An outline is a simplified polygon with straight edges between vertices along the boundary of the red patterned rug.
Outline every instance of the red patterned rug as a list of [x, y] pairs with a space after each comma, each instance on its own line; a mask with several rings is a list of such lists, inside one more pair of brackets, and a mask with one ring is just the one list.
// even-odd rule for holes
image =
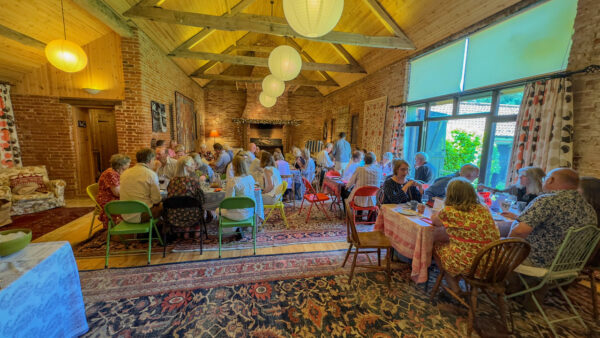
[[[271, 217], [267, 224], [263, 224], [257, 231], [257, 248], [281, 246], [299, 244], [345, 242], [347, 239], [345, 222], [333, 216], [331, 221], [327, 220], [320, 212], [313, 212], [308, 224], [305, 220], [306, 215], [304, 210], [299, 216], [298, 209], [294, 212], [288, 207], [286, 211], [288, 227], [285, 226], [279, 214]], [[74, 253], [76, 257], [104, 257], [106, 250], [106, 231], [99, 231], [91, 238], [74, 247]], [[223, 250], [238, 250], [252, 248], [253, 245], [251, 231], [246, 231], [241, 240], [236, 240], [235, 234], [223, 236]], [[191, 239], [178, 239], [167, 246], [167, 252], [186, 252], [199, 250], [199, 241]], [[217, 222], [214, 221], [207, 225], [209, 238], [204, 240], [204, 250], [213, 251], [218, 249]], [[142, 250], [147, 247], [147, 243], [139, 242], [129, 243], [129, 250], [137, 249]], [[124, 245], [115, 241], [111, 241], [111, 251], [120, 251], [125, 249]], [[372, 225], [358, 225], [358, 231], [372, 231]], [[163, 248], [154, 241], [153, 251], [162, 252]]]
[[[357, 271], [352, 284], [347, 283], [349, 266], [341, 268], [344, 251], [331, 251], [203, 261], [134, 268], [102, 270], [79, 272], [90, 330], [86, 336], [121, 336], [260, 337], [418, 337], [461, 337], [466, 336], [467, 310], [449, 297], [437, 297], [436, 304], [429, 301], [429, 292], [411, 282], [409, 267], [395, 262], [391, 289], [385, 287], [384, 273]], [[516, 336], [527, 337], [551, 336], [550, 332], [538, 312], [525, 312], [518, 302], [510, 301], [510, 305], [516, 325]], [[481, 336], [506, 336], [496, 310], [481, 296], [475, 328]], [[591, 321], [589, 289], [576, 284], [567, 291], [588, 324], [594, 329], [599, 328]], [[560, 337], [584, 336], [587, 332], [575, 322], [569, 321], [556, 326]], [[545, 306], [551, 316], [566, 315], [556, 294], [551, 294], [546, 299]], [[437, 271], [432, 269], [429, 286], [433, 284]]]
[[73, 208], [61, 207], [31, 214], [15, 216], [11, 217], [13, 222], [11, 224], [1, 227], [0, 230], [7, 230], [21, 228], [32, 229], [32, 239], [38, 238], [61, 227], [66, 224], [79, 218], [94, 210], [94, 207], [77, 207]]

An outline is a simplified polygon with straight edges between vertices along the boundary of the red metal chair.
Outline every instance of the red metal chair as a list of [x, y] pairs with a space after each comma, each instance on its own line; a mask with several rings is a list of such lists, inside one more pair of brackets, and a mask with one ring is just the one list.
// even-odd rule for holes
[[324, 202], [330, 200], [329, 196], [321, 193], [316, 193], [309, 181], [306, 178], [302, 177], [303, 184], [305, 185], [306, 190], [300, 207], [299, 214], [302, 212], [303, 204], [305, 200], [310, 204], [306, 218], [306, 222], [308, 222], [313, 204], [324, 213], [328, 220], [332, 220], [327, 213]]
[[328, 170], [330, 171], [326, 172], [325, 176], [330, 177], [341, 177], [341, 175], [338, 171], [332, 170]]
[[[355, 220], [355, 224], [374, 224], [376, 221], [368, 221], [373, 212], [379, 212], [379, 208], [377, 205], [373, 206], [365, 207], [359, 206], [354, 203], [354, 199], [357, 197], [370, 197], [377, 196], [377, 194], [380, 189], [374, 186], [364, 186], [359, 188], [358, 188], [353, 197], [352, 201], [349, 202], [349, 206], [351, 209]], [[356, 213], [359, 211], [369, 211], [367, 221], [358, 221], [357, 218], [358, 214]]]

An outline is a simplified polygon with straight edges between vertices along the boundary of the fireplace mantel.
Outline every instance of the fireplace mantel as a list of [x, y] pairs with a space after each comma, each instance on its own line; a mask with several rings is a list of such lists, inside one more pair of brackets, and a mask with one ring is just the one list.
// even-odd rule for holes
[[291, 125], [296, 126], [302, 123], [302, 121], [300, 120], [270, 120], [254, 119], [238, 118], [234, 118], [231, 120], [235, 123], [242, 124], [255, 124], [276, 125]]

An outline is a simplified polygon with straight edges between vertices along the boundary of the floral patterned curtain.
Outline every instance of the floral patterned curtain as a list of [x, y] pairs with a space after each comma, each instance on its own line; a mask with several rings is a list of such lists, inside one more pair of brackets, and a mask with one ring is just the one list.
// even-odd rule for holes
[[396, 158], [403, 158], [404, 135], [406, 122], [406, 107], [402, 106], [393, 108], [393, 127], [392, 140], [389, 151], [393, 153]]
[[15, 124], [14, 114], [10, 97], [10, 85], [6, 84], [0, 84], [0, 168], [22, 167], [21, 155]]
[[518, 169], [529, 166], [537, 166], [547, 172], [558, 167], [572, 167], [573, 155], [573, 101], [571, 83], [569, 78], [558, 78], [530, 83], [525, 86], [524, 94], [517, 119], [517, 125], [507, 180], [507, 184], [515, 184], [518, 180]]

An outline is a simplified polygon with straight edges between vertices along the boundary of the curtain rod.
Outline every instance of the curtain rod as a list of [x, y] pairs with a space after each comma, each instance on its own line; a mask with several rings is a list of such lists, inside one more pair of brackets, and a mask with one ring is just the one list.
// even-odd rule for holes
[[584, 68], [573, 71], [564, 71], [556, 73], [522, 79], [507, 82], [496, 85], [478, 88], [457, 93], [450, 94], [426, 99], [413, 101], [389, 106], [389, 108], [394, 108], [411, 105], [420, 104], [432, 101], [436, 101], [454, 97], [457, 96], [462, 96], [506, 88], [520, 85], [542, 80], [566, 77], [581, 73], [592, 74], [600, 72], [600, 65], [593, 64]]

